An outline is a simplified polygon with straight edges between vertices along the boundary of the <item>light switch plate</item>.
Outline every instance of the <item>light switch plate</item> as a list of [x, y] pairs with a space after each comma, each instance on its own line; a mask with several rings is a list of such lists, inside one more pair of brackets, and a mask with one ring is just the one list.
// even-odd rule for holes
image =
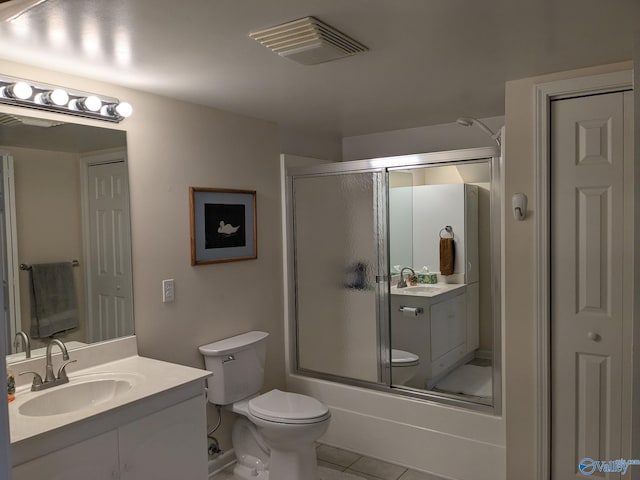
[[173, 302], [175, 300], [175, 296], [174, 279], [166, 279], [162, 281], [162, 299], [163, 303]]

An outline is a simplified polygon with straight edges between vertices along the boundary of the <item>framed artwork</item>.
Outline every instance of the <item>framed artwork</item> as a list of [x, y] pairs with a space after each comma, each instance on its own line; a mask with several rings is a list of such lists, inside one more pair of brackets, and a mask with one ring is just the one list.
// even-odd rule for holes
[[257, 259], [257, 236], [256, 191], [242, 190], [190, 187], [191, 262], [192, 265], [197, 265]]

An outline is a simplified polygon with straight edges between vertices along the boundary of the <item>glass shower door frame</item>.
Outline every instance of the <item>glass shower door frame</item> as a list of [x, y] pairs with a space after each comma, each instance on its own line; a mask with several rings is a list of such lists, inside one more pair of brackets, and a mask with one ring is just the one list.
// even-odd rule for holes
[[[499, 415], [502, 411], [502, 362], [501, 271], [502, 267], [501, 250], [502, 223], [504, 215], [502, 208], [503, 183], [501, 177], [502, 157], [499, 149], [492, 147], [476, 148], [344, 162], [326, 163], [308, 167], [290, 167], [286, 172], [287, 252], [293, 253], [288, 263], [289, 359], [291, 373], [384, 392]], [[428, 166], [458, 165], [475, 162], [487, 161], [491, 169], [490, 213], [491, 297], [493, 325], [493, 403], [489, 405], [466, 400], [459, 396], [430, 391], [419, 391], [392, 385], [391, 373], [390, 288], [389, 242], [388, 235], [389, 216], [388, 209], [388, 172], [395, 169]], [[296, 284], [295, 245], [293, 226], [294, 215], [293, 198], [293, 178], [302, 176], [339, 175], [359, 172], [379, 172], [381, 178], [377, 195], [378, 255], [377, 296], [377, 321], [379, 340], [379, 383], [368, 382], [299, 368], [298, 343], [298, 312]]]
[[[289, 311], [294, 321], [290, 322], [290, 364], [294, 373], [299, 373], [306, 376], [375, 389], [389, 389], [391, 380], [390, 357], [389, 288], [387, 230], [387, 177], [385, 168], [345, 169], [335, 164], [324, 164], [317, 167], [298, 167], [288, 169], [286, 178], [287, 218], [287, 251], [292, 253], [289, 263]], [[370, 382], [365, 380], [337, 375], [300, 367], [299, 341], [300, 335], [299, 327], [298, 282], [298, 274], [295, 221], [296, 207], [294, 200], [295, 194], [295, 180], [302, 177], [308, 178], [355, 174], [370, 173], [374, 174], [373, 211], [376, 234], [377, 262], [375, 276], [375, 294], [377, 346], [377, 382]]]

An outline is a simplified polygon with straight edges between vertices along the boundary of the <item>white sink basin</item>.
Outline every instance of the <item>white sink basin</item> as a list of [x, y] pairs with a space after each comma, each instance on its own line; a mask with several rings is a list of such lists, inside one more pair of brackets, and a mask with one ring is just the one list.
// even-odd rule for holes
[[421, 295], [432, 296], [442, 292], [441, 288], [433, 286], [419, 285], [415, 286], [410, 286], [402, 288], [392, 287], [391, 293], [395, 294], [404, 295]]
[[403, 290], [407, 293], [435, 293], [441, 291], [441, 289], [437, 287], [431, 286], [409, 286], [401, 290]]
[[103, 374], [82, 376], [71, 378], [69, 383], [61, 386], [57, 386], [41, 392], [33, 392], [34, 397], [24, 402], [18, 409], [19, 413], [25, 416], [38, 417], [65, 414], [97, 406], [110, 401], [130, 391], [139, 382], [140, 377], [129, 373], [123, 374], [114, 373], [112, 374]]

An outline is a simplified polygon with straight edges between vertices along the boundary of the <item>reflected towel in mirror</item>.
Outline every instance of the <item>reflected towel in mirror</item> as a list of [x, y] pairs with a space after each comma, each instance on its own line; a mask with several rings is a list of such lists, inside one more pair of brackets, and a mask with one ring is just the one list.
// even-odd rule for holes
[[447, 237], [445, 238], [440, 238], [440, 243], [439, 247], [440, 253], [440, 271], [441, 275], [452, 275], [454, 272], [455, 255], [454, 246], [454, 239]]
[[79, 327], [77, 299], [71, 262], [60, 262], [62, 263], [34, 264], [29, 272], [31, 311], [31, 325], [30, 334], [32, 338], [39, 338], [48, 337], [56, 333]]

